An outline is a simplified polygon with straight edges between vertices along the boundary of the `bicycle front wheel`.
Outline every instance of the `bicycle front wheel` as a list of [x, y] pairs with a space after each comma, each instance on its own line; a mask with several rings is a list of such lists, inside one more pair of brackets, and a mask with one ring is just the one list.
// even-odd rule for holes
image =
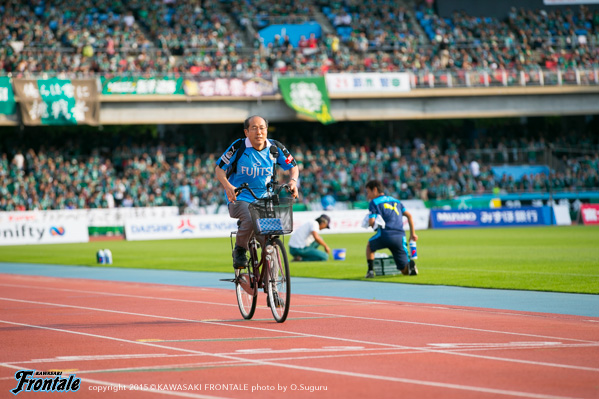
[[235, 281], [236, 295], [239, 309], [244, 319], [251, 319], [253, 316], [256, 308], [257, 298], [257, 288], [255, 279], [251, 277], [248, 271], [249, 267], [247, 268], [235, 271], [236, 278]]
[[277, 322], [281, 323], [285, 321], [288, 315], [290, 304], [291, 284], [290, 280], [289, 265], [286, 250], [281, 240], [277, 238], [272, 243], [272, 252], [266, 255], [270, 255], [270, 260], [267, 262], [269, 266], [268, 300], [273, 316]]

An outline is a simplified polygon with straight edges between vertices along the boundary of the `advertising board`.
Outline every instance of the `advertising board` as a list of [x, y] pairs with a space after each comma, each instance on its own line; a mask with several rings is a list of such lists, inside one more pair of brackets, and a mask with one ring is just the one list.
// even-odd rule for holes
[[[226, 213], [216, 215], [187, 215], [171, 217], [142, 219], [130, 219], [125, 222], [125, 236], [127, 240], [153, 240], [219, 237], [229, 237], [231, 231], [237, 231], [237, 220], [231, 218]], [[362, 227], [362, 221], [368, 212], [364, 210], [349, 210], [347, 211], [336, 211], [324, 212], [331, 217], [331, 229], [322, 230], [322, 233], [328, 234], [372, 232], [372, 229], [366, 229]], [[416, 230], [428, 229], [430, 210], [426, 209], [415, 209], [410, 211], [413, 217]], [[322, 211], [311, 211], [309, 212], [297, 212], [293, 213], [294, 223], [294, 230], [304, 223], [315, 219], [323, 213]], [[409, 231], [406, 219], [404, 217], [404, 228]]]
[[504, 208], [498, 209], [494, 208], [463, 210], [431, 210], [431, 224], [433, 228], [453, 228], [476, 227], [524, 226], [543, 225], [548, 225], [553, 224], [552, 217], [552, 208], [545, 206], [541, 207]]
[[325, 75], [327, 89], [330, 94], [367, 93], [404, 93], [411, 91], [410, 80], [410, 75], [407, 73], [330, 73]]
[[126, 220], [138, 218], [158, 218], [178, 215], [179, 211], [176, 206], [157, 206], [155, 207], [130, 207], [108, 208], [84, 209], [74, 209], [52, 210], [42, 211], [38, 210], [30, 211], [14, 211], [0, 212], [0, 225], [12, 222], [22, 222], [27, 221], [32, 222], [63, 223], [68, 221], [85, 223], [89, 226], [123, 226]]
[[44, 244], [83, 243], [89, 241], [88, 231], [88, 227], [86, 223], [68, 221], [59, 223], [39, 222], [24, 221], [20, 222], [0, 223], [0, 246], [5, 245], [21, 245]]
[[580, 212], [583, 224], [588, 225], [594, 225], [599, 224], [599, 204], [581, 204]]

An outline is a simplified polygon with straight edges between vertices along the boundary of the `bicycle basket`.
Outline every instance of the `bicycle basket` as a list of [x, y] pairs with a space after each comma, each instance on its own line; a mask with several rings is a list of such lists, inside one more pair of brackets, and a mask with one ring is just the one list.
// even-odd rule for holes
[[263, 198], [255, 201], [249, 205], [249, 209], [253, 225], [254, 232], [259, 235], [272, 234], [276, 235], [281, 234], [290, 234], [293, 230], [293, 214], [292, 212], [293, 198]]

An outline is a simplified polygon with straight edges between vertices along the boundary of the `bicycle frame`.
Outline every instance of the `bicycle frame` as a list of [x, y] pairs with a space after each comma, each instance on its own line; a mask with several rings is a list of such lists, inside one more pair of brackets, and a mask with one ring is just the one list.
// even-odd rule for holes
[[[248, 244], [250, 261], [246, 269], [235, 269], [235, 279], [225, 279], [234, 283], [236, 287], [238, 305], [244, 319], [251, 319], [256, 309], [258, 290], [262, 289], [267, 295], [267, 303], [276, 321], [280, 323], [285, 321], [288, 315], [290, 298], [290, 287], [288, 259], [284, 245], [281, 241], [279, 233], [269, 233], [256, 235], [256, 229]], [[277, 200], [278, 195], [283, 188], [289, 189], [288, 185], [283, 185], [274, 190], [276, 183], [272, 184], [267, 185], [268, 199]], [[259, 199], [245, 183], [237, 189], [237, 193], [244, 189], [248, 190], [254, 198]], [[234, 245], [233, 237], [238, 232], [231, 232], [230, 238], [232, 250]], [[260, 246], [261, 247], [260, 256], [257, 252]], [[284, 232], [287, 230], [279, 230]]]
[[[256, 295], [258, 289], [264, 289], [264, 293], [268, 293], [264, 284], [266, 280], [267, 267], [264, 267], [266, 262], [266, 254], [264, 250], [258, 256], [258, 243], [255, 237], [252, 237], [249, 242], [250, 262], [247, 268], [251, 268], [250, 281], [247, 281], [237, 276], [237, 280], [248, 294], [252, 295]], [[265, 249], [268, 245], [272, 245], [272, 241], [279, 236], [268, 236], [265, 242]]]

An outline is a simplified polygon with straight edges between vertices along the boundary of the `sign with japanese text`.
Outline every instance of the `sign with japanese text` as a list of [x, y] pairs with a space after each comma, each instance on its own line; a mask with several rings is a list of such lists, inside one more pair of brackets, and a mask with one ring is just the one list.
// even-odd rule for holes
[[154, 218], [161, 218], [179, 215], [178, 207], [174, 206], [156, 206], [154, 207], [128, 207], [106, 208], [78, 209], [63, 209], [40, 211], [42, 210], [26, 211], [8, 211], [0, 212], [0, 226], [9, 223], [25, 222], [48, 223], [56, 223], [74, 222], [96, 227], [101, 226], [123, 226], [127, 220], [133, 219]]
[[592, 224], [594, 225], [599, 224], [599, 204], [582, 204], [580, 208], [580, 212], [583, 224], [588, 225]]
[[246, 79], [247, 78], [221, 78], [199, 77], [195, 77], [191, 79], [185, 79], [184, 84], [184, 91], [187, 96], [194, 96], [209, 97], [218, 96], [241, 97], [259, 97], [267, 95], [273, 95], [277, 93], [277, 89], [271, 80], [258, 77]]
[[334, 122], [330, 112], [330, 102], [324, 77], [303, 77], [301, 78], [279, 78], [278, 83], [284, 100], [288, 106], [300, 114], [307, 116], [320, 122], [326, 125]]
[[543, 0], [543, 4], [546, 5], [558, 5], [562, 6], [566, 5], [583, 4], [599, 4], [599, 0]]
[[75, 125], [80, 124], [97, 125], [99, 121], [100, 106], [98, 99], [96, 80], [90, 79], [83, 79], [69, 80], [53, 78], [44, 80], [26, 79], [14, 79], [15, 94], [19, 97], [21, 108], [21, 117], [25, 125]]
[[149, 78], [137, 77], [118, 77], [101, 77], [102, 91], [102, 95], [180, 95], [184, 94], [182, 86], [183, 84], [183, 78], [161, 77], [157, 78], [153, 77]]
[[543, 225], [549, 225], [553, 224], [551, 215], [552, 209], [546, 206], [540, 207], [504, 208], [495, 209], [493, 208], [483, 209], [459, 210], [431, 210], [431, 224], [433, 228], [453, 228], [476, 227], [520, 226]]
[[399, 93], [411, 91], [410, 80], [410, 75], [407, 73], [330, 73], [325, 75], [327, 88], [330, 94], [345, 93], [345, 94], [354, 93]]
[[16, 103], [14, 97], [13, 89], [9, 77], [0, 77], [0, 114], [9, 115], [14, 114], [16, 109]]

